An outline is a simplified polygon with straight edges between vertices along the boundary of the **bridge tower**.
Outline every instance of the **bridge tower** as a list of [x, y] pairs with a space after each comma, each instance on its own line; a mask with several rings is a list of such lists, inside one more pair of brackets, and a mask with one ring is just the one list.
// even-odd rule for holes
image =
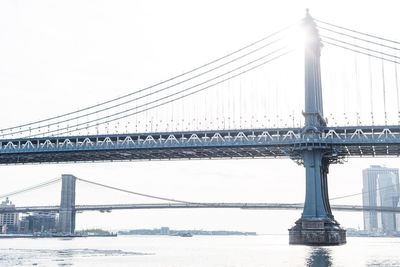
[[62, 177], [61, 201], [60, 203], [59, 218], [58, 227], [57, 231], [61, 233], [72, 234], [75, 232], [75, 214], [76, 216], [75, 207], [75, 199], [76, 177], [69, 174], [63, 174]]
[[319, 34], [314, 21], [307, 9], [307, 14], [303, 21], [306, 37], [304, 52], [305, 52], [305, 109], [303, 113], [305, 119], [305, 123], [302, 134], [307, 143], [301, 146], [298, 151], [305, 169], [306, 175], [306, 194], [303, 212], [301, 217], [289, 231], [289, 244], [295, 244], [318, 245], [337, 245], [346, 243], [346, 235], [345, 231], [334, 218], [331, 211], [328, 195], [328, 191], [327, 176], [330, 163], [337, 161], [334, 151], [328, 147], [321, 146], [319, 142], [320, 130], [327, 125], [323, 115], [322, 88], [321, 82], [320, 59], [320, 54], [322, 45]]

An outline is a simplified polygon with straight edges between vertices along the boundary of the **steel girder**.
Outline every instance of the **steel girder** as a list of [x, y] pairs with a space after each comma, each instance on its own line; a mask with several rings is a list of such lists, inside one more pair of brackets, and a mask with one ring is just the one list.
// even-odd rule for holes
[[336, 158], [351, 157], [400, 156], [400, 126], [350, 126], [348, 127], [325, 127], [312, 136], [303, 134], [301, 128], [257, 129], [186, 132], [127, 134], [122, 134], [91, 136], [71, 136], [0, 140], [0, 164], [50, 163], [55, 162], [79, 162], [141, 160], [199, 159], [230, 158], [289, 158], [300, 160], [301, 151], [316, 148], [327, 150], [333, 162]]

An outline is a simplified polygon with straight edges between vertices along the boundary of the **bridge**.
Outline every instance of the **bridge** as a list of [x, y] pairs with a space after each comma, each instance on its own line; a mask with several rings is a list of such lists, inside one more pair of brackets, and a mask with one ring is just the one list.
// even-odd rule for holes
[[[62, 181], [59, 206], [0, 206], [0, 214], [4, 214], [42, 212], [46, 213], [50, 212], [55, 213], [59, 213], [59, 218], [57, 227], [59, 232], [65, 234], [73, 234], [75, 231], [76, 213], [88, 211], [110, 212], [114, 210], [162, 209], [232, 209], [255, 210], [296, 210], [303, 209], [304, 205], [300, 203], [238, 203], [216, 202], [195, 202], [184, 200], [174, 199], [146, 194], [95, 182], [69, 175], [64, 174], [59, 178], [54, 179], [13, 192], [1, 195], [0, 198], [5, 197], [9, 197], [35, 190], [44, 188], [58, 182]], [[168, 201], [168, 203], [144, 203], [122, 204], [79, 205], [75, 205], [76, 191], [76, 182], [79, 181], [93, 185], [121, 192], [153, 199]], [[393, 214], [400, 213], [400, 207], [378, 206], [342, 205], [331, 205], [332, 210], [355, 212], [374, 212], [389, 213]], [[364, 192], [333, 198], [339, 199], [368, 194], [371, 192]], [[387, 190], [389, 187], [378, 189], [381, 190]]]
[[327, 149], [333, 152], [330, 160], [336, 161], [346, 157], [391, 156], [397, 158], [400, 154], [400, 126], [359, 126], [357, 127], [323, 127], [311, 136], [303, 135], [303, 128], [225, 130], [217, 131], [154, 133], [109, 135], [91, 136], [74, 136], [30, 139], [0, 140], [0, 164], [52, 163], [75, 162], [149, 160], [235, 158], [283, 158], [302, 159], [302, 151], [310, 148]]
[[[306, 196], [302, 215], [289, 232], [290, 244], [333, 245], [344, 244], [346, 240], [345, 232], [334, 218], [329, 201], [327, 183], [329, 164], [342, 163], [348, 157], [398, 157], [400, 153], [400, 134], [399, 117], [400, 113], [397, 66], [400, 60], [396, 53], [399, 49], [399, 42], [314, 19], [308, 12], [300, 24], [305, 33], [305, 43], [303, 48], [305, 106], [301, 113], [305, 120], [296, 125], [294, 113], [289, 116], [291, 121], [279, 126], [281, 120], [278, 116], [275, 124], [259, 113], [243, 119], [241, 114], [226, 116], [226, 111], [221, 113], [224, 119], [214, 128], [211, 120], [207, 116], [207, 108], [201, 111], [207, 124], [189, 120], [183, 115], [177, 120], [170, 119], [165, 109], [202, 93], [231, 81], [251, 74], [290, 55], [296, 49], [281, 44], [287, 34], [293, 31], [293, 27], [287, 27], [226, 55], [189, 71], [153, 85], [107, 101], [75, 111], [24, 124], [0, 129], [0, 164], [16, 164], [148, 160], [242, 158], [289, 158], [304, 166], [306, 175]], [[335, 49], [359, 55], [381, 66], [380, 86], [382, 97], [378, 104], [382, 111], [380, 117], [371, 111], [370, 123], [361, 124], [361, 116], [357, 111], [355, 124], [344, 123], [339, 125], [332, 116], [333, 125], [324, 115], [321, 70], [321, 49], [323, 45]], [[154, 119], [149, 124], [138, 121], [134, 123], [134, 131], [124, 133], [116, 127], [121, 123], [131, 124], [125, 119], [160, 110], [163, 123], [155, 128], [166, 126], [167, 130], [153, 131]], [[60, 215], [72, 216], [71, 200], [64, 200], [69, 205], [60, 207]], [[375, 84], [371, 81], [370, 110], [377, 109], [376, 94], [372, 92]], [[287, 112], [285, 104], [272, 103], [278, 112]], [[394, 72], [388, 73], [387, 63], [394, 65]], [[397, 98], [391, 106], [390, 96], [397, 94]], [[370, 64], [369, 74], [371, 80], [373, 71]], [[398, 104], [391, 116], [392, 106]], [[194, 105], [190, 102], [181, 108]], [[227, 105], [235, 106], [235, 100]], [[394, 77], [389, 83], [388, 75]], [[263, 105], [264, 110], [268, 110], [268, 105]], [[296, 64], [285, 64], [289, 67]]]
[[[304, 204], [273, 203], [189, 203], [185, 204], [177, 203], [138, 203], [134, 204], [114, 204], [92, 205], [75, 205], [74, 212], [78, 213], [86, 211], [91, 211], [110, 212], [113, 210], [125, 210], [148, 209], [220, 209], [218, 208], [227, 209], [234, 209], [277, 210], [299, 210], [304, 208]], [[400, 207], [371, 206], [351, 205], [330, 205], [333, 210], [353, 212], [373, 211], [380, 212], [400, 213]], [[42, 212], [60, 212], [60, 206], [20, 206], [22, 207], [8, 208], [0, 208], [0, 214], [5, 213], [19, 213]]]

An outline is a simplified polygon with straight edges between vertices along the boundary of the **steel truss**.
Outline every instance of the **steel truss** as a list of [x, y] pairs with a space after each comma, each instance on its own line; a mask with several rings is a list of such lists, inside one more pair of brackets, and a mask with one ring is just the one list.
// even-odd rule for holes
[[139, 134], [117, 134], [111, 135], [52, 137], [0, 140], [0, 164], [51, 163], [63, 162], [152, 160], [191, 159], [242, 158], [289, 158], [301, 162], [301, 151], [318, 148], [325, 151], [332, 164], [347, 157], [357, 157], [400, 156], [400, 126], [350, 126], [348, 127], [324, 127], [312, 135], [303, 133], [303, 128], [255, 129], [188, 132], [145, 133]]

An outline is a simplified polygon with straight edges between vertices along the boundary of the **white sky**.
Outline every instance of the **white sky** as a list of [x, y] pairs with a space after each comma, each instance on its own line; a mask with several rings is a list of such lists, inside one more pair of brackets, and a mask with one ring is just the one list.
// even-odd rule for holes
[[[2, 128], [73, 110], [130, 92], [170, 77], [239, 48], [303, 17], [307, 6], [314, 17], [340, 25], [399, 40], [397, 1], [385, 1], [385, 5], [374, 1], [146, 1], [0, 1], [0, 86], [2, 94], [0, 109]], [[70, 173], [82, 178], [142, 192], [192, 201], [249, 202], [276, 202], [295, 203], [304, 201], [304, 169], [289, 160], [217, 160], [209, 161], [150, 162], [1, 166], [1, 182], [0, 194], [5, 193], [57, 177], [64, 173]], [[249, 230], [265, 233], [285, 233], [300, 215], [300, 211], [185, 210], [120, 211], [106, 214], [91, 212], [77, 215], [77, 228], [98, 227], [109, 229], [170, 226], [176, 228]], [[331, 166], [329, 179], [330, 197], [361, 192], [361, 170], [371, 164], [385, 164], [391, 167], [399, 167], [400, 161], [396, 159], [351, 159], [345, 165]], [[78, 182], [77, 204], [144, 202], [148, 200], [86, 186]], [[59, 184], [48, 189], [11, 198], [18, 205], [59, 204]], [[334, 213], [336, 219], [346, 227], [362, 227], [362, 213]], [[361, 204], [361, 196], [340, 203]]]

